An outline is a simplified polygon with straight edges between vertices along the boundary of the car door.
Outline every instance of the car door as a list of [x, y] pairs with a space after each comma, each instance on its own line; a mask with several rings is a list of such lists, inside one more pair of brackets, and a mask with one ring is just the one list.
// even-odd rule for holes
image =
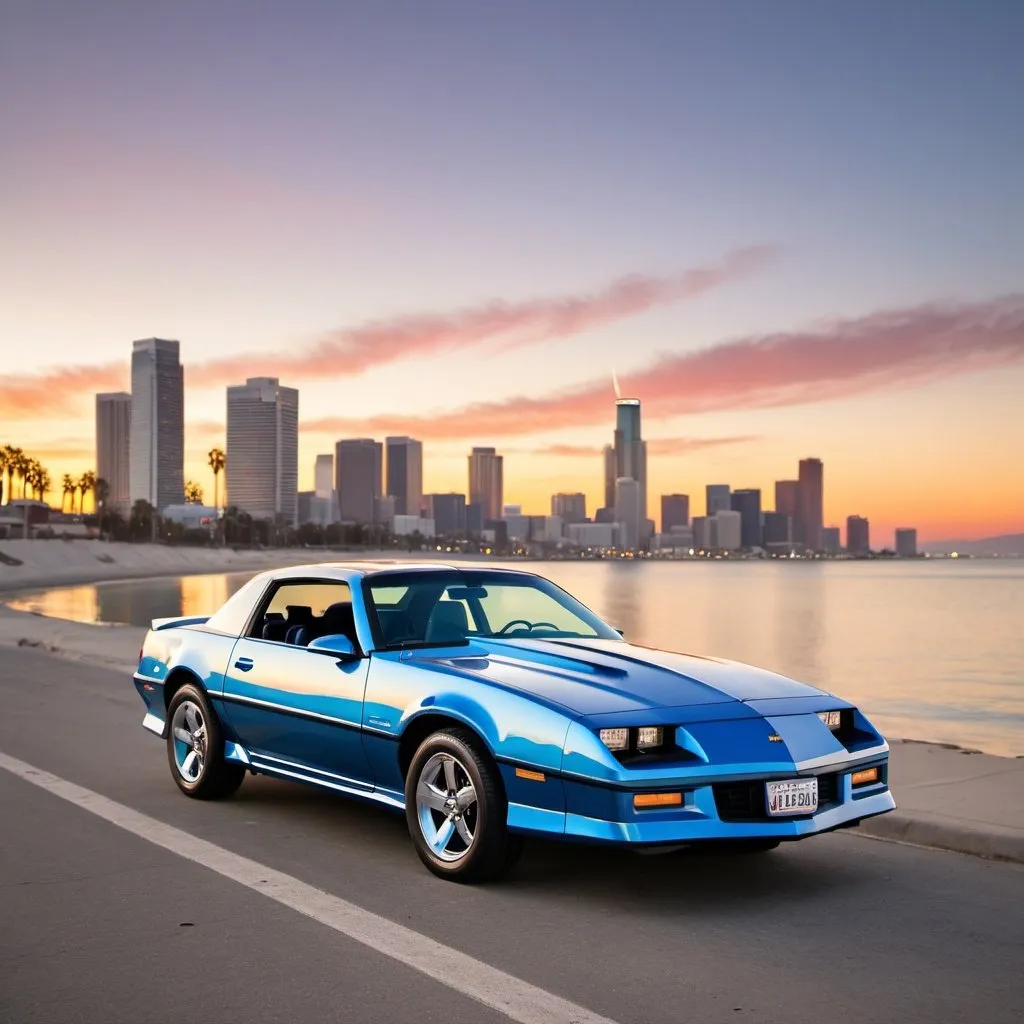
[[344, 660], [333, 654], [307, 649], [306, 643], [319, 636], [343, 631], [358, 649], [358, 640], [352, 627], [351, 596], [348, 585], [342, 581], [308, 579], [279, 581], [263, 599], [245, 635], [236, 640], [225, 675], [223, 695], [227, 720], [255, 766], [298, 778], [309, 778], [346, 788], [369, 791], [373, 785], [372, 773], [363, 745], [360, 725], [369, 659]]

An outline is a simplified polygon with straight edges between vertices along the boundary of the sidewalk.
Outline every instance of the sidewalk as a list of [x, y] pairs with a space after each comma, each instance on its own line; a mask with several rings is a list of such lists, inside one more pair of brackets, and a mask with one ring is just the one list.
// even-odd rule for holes
[[[890, 782], [899, 810], [866, 821], [848, 834], [859, 834], [992, 858], [1024, 863], [1024, 758], [1007, 758], [910, 740], [891, 740]], [[125, 674], [126, 680], [134, 670], [145, 631], [140, 627], [88, 625], [14, 611], [0, 604], [0, 646], [31, 646], [60, 656], [104, 666]]]

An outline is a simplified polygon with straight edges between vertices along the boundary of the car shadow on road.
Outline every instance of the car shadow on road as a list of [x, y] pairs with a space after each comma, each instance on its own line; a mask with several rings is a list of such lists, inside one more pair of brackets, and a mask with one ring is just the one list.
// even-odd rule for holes
[[[821, 836], [798, 843], [783, 843], [777, 850], [761, 853], [735, 852], [719, 848], [692, 848], [647, 855], [624, 849], [527, 837], [521, 859], [504, 881], [486, 887], [500, 890], [507, 898], [583, 899], [605, 906], [627, 903], [633, 913], [678, 915], [681, 910], [747, 914], [756, 905], [820, 903], [832, 893], [841, 892], [846, 900], [853, 890], [869, 886], [876, 893], [886, 874], [871, 857], [872, 843], [851, 842], [839, 836]], [[257, 808], [273, 814], [277, 825], [353, 851], [353, 844], [363, 843], [378, 867], [408, 865], [412, 877], [422, 880], [422, 869], [412, 849], [403, 815], [314, 788], [262, 778], [248, 780], [231, 803], [248, 817]]]

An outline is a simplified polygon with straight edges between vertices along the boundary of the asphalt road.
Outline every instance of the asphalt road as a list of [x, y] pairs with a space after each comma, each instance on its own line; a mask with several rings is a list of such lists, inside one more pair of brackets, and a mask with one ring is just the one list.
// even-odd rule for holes
[[[472, 888], [445, 883], [426, 873], [413, 853], [400, 816], [299, 786], [249, 777], [234, 800], [216, 805], [187, 800], [173, 786], [161, 742], [141, 729], [142, 706], [127, 677], [31, 651], [0, 651], [0, 751], [222, 848], [363, 908], [616, 1022], [672, 1022], [973, 1021], [1020, 1021], [1024, 999], [1024, 868], [838, 834], [752, 857], [679, 854], [654, 857], [537, 842], [529, 844], [518, 870], [501, 885]], [[0, 1020], [15, 1022], [346, 1021], [507, 1022], [507, 1017], [463, 994], [449, 972], [415, 969], [273, 900], [0, 769]]]

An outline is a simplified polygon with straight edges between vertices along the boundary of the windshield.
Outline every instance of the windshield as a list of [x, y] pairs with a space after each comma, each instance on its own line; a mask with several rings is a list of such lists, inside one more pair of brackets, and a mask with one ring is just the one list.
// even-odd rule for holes
[[473, 638], [531, 638], [535, 639], [588, 638], [621, 639], [619, 634], [567, 593], [543, 578], [525, 574], [472, 570], [441, 570], [433, 572], [382, 573], [365, 578], [364, 587], [370, 616], [375, 619], [380, 646], [389, 647], [460, 643]]

